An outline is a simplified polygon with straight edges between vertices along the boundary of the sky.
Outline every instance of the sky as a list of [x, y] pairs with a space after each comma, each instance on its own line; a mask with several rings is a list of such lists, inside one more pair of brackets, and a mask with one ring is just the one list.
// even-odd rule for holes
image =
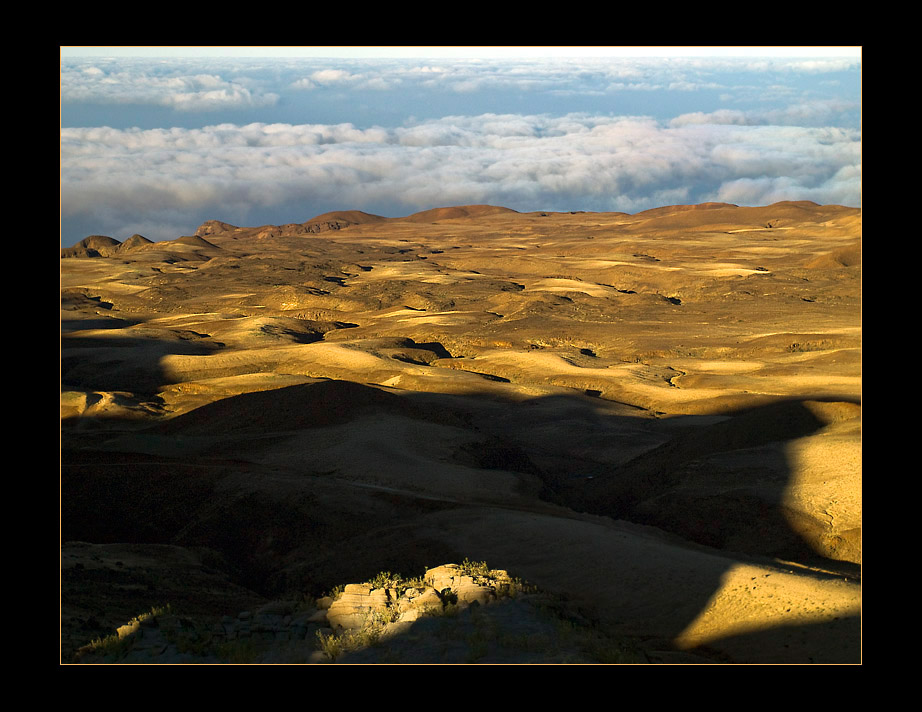
[[861, 207], [861, 47], [369, 47], [61, 47], [61, 245], [69, 247], [91, 233], [123, 240], [137, 232], [153, 240], [176, 239], [212, 218], [241, 226], [300, 223], [328, 211], [356, 209], [393, 218], [442, 206], [486, 203], [523, 211], [639, 211], [659, 206], [714, 201], [761, 206], [786, 199]]

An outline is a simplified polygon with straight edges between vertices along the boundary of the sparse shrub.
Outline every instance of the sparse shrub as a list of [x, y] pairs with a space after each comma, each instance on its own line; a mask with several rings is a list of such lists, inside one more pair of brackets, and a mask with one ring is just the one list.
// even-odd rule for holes
[[485, 561], [476, 562], [472, 562], [469, 558], [465, 557], [461, 564], [459, 565], [462, 575], [466, 575], [476, 579], [479, 578], [487, 578], [491, 576], [492, 571]]
[[361, 649], [376, 644], [380, 639], [382, 632], [382, 628], [378, 626], [369, 626], [359, 630], [351, 631], [346, 631], [338, 635], [334, 634], [324, 635], [322, 631], [317, 632], [319, 647], [333, 662], [345, 653]]
[[381, 571], [368, 582], [374, 589], [395, 588], [399, 580], [399, 577], [389, 571]]
[[399, 612], [395, 606], [389, 606], [383, 609], [374, 610], [370, 616], [370, 623], [373, 625], [386, 625], [395, 622], [399, 616]]
[[90, 655], [98, 655], [112, 661], [116, 661], [122, 658], [131, 648], [133, 644], [133, 634], [140, 626], [142, 622], [171, 612], [170, 604], [160, 607], [154, 607], [149, 611], [136, 616], [123, 627], [123, 634], [117, 632], [101, 638], [97, 638], [79, 649], [76, 654], [77, 659]]
[[404, 594], [407, 589], [414, 588], [425, 588], [425, 583], [422, 576], [406, 578], [399, 574], [395, 574], [389, 571], [382, 571], [366, 582], [374, 589], [390, 589], [395, 591], [398, 597]]
[[346, 650], [343, 644], [343, 636], [332, 635], [324, 635], [322, 631], [317, 631], [317, 636], [319, 647], [333, 662]]
[[111, 634], [102, 638], [98, 638], [92, 641], [78, 650], [76, 656], [78, 660], [86, 656], [100, 656], [107, 660], [116, 661], [122, 658], [130, 649], [133, 641], [128, 637], [121, 638], [116, 634]]
[[440, 617], [451, 618], [456, 617], [461, 613], [461, 608], [457, 602], [457, 598], [456, 595], [454, 601], [443, 599], [442, 606], [431, 606], [426, 609], [426, 615], [430, 617]]

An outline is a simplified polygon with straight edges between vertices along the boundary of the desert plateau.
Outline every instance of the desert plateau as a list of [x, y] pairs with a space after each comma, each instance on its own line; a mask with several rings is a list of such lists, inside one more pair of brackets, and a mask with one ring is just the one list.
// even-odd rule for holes
[[442, 207], [393, 218], [352, 210], [326, 213], [300, 223], [243, 227], [213, 219], [175, 240], [93, 235], [61, 251], [60, 587], [62, 663], [651, 664], [861, 664], [862, 434], [861, 208], [791, 201], [751, 207], [720, 203], [668, 206], [640, 212], [521, 212], [493, 205]]

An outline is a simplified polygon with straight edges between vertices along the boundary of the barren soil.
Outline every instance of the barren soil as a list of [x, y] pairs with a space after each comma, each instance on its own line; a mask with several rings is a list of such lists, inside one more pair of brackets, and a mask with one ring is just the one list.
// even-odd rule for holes
[[522, 213], [486, 206], [447, 207], [396, 220], [351, 211], [326, 214], [304, 224], [242, 228], [210, 220], [195, 235], [153, 244], [136, 235], [122, 243], [97, 236], [61, 254], [62, 569], [62, 658], [154, 605], [215, 617], [279, 597], [314, 596], [385, 570], [411, 575], [442, 563], [481, 559], [571, 601], [607, 633], [630, 639], [651, 662], [856, 663], [861, 661], [861, 215], [859, 209], [790, 202], [763, 207], [677, 206], [639, 213]]

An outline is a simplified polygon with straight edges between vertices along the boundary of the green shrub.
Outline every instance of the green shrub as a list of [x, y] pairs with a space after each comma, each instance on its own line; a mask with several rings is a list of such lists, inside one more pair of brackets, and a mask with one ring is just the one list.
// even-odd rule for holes
[[88, 655], [94, 655], [101, 656], [110, 661], [116, 661], [122, 658], [131, 648], [133, 644], [133, 635], [143, 622], [171, 612], [169, 604], [159, 607], [153, 607], [148, 611], [133, 618], [125, 625], [125, 630], [121, 635], [117, 632], [101, 638], [97, 638], [79, 649], [76, 655], [78, 659]]
[[323, 631], [317, 631], [317, 636], [319, 647], [333, 662], [344, 653], [364, 648], [376, 644], [379, 640], [383, 631], [380, 626], [370, 626], [359, 630], [346, 631], [338, 635], [334, 634], [324, 635]]

